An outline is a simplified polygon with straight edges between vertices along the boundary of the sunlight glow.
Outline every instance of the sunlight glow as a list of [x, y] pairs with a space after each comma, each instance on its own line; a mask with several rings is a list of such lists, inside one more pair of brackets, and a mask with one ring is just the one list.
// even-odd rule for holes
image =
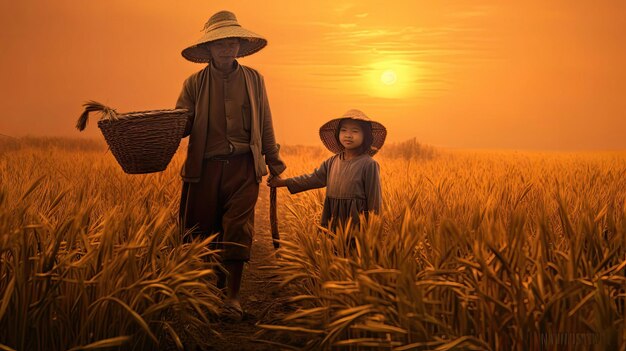
[[381, 76], [381, 80], [384, 84], [388, 85], [392, 85], [397, 81], [397, 77], [394, 71], [392, 70], [386, 70]]
[[400, 99], [406, 98], [412, 95], [418, 91], [416, 84], [417, 82], [417, 74], [419, 67], [416, 67], [414, 63], [401, 60], [390, 60], [371, 63], [363, 74], [369, 84], [367, 84], [368, 90], [367, 94], [372, 96], [385, 98]]

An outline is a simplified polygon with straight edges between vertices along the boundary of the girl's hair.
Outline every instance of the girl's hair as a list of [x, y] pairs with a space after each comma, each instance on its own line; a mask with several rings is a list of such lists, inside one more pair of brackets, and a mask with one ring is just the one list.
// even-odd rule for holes
[[341, 127], [344, 121], [349, 120], [356, 122], [360, 126], [363, 133], [363, 141], [361, 145], [358, 150], [358, 154], [368, 153], [371, 149], [373, 141], [373, 136], [371, 123], [368, 121], [356, 120], [358, 119], [345, 118], [347, 119], [342, 119], [339, 123], [335, 132], [335, 138], [339, 146], [343, 147], [339, 139], [339, 135]]

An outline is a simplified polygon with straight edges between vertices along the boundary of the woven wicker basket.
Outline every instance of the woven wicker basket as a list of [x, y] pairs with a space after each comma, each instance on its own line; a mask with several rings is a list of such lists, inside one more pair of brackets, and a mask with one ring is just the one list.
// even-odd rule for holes
[[184, 132], [187, 121], [187, 109], [142, 111], [118, 114], [112, 109], [93, 101], [84, 105], [85, 109], [77, 124], [77, 129], [82, 130], [86, 127], [88, 112], [100, 112], [103, 116], [97, 123], [112, 153], [125, 172], [131, 174], [139, 174], [157, 172], [165, 170], [177, 149]]

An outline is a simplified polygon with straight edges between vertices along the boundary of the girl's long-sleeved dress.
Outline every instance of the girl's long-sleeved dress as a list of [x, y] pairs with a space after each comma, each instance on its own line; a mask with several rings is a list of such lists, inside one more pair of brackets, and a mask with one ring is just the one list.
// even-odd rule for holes
[[367, 216], [369, 212], [380, 213], [382, 198], [380, 182], [380, 172], [378, 163], [368, 154], [363, 154], [348, 160], [344, 159], [342, 152], [333, 156], [323, 162], [313, 173], [287, 179], [287, 187], [292, 194], [311, 189], [327, 187], [325, 200], [320, 224], [325, 227], [331, 225], [331, 229], [335, 229], [339, 225], [347, 222], [350, 217], [354, 226], [359, 224], [359, 213]]

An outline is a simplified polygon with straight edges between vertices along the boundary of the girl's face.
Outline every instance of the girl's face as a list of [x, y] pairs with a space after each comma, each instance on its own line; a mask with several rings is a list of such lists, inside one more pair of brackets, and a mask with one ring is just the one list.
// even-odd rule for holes
[[364, 135], [363, 131], [361, 127], [357, 122], [350, 120], [346, 120], [341, 123], [339, 133], [339, 140], [342, 146], [347, 150], [355, 150], [359, 148], [362, 144], [364, 139]]

